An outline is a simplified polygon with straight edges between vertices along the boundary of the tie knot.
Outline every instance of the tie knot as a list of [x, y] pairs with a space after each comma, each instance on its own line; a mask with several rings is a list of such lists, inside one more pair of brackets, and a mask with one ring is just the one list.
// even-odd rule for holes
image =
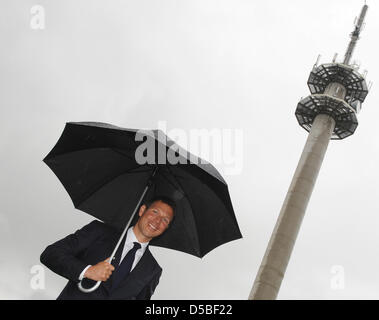
[[141, 244], [137, 242], [133, 242], [134, 246], [133, 247], [134, 250], [137, 250], [141, 248]]

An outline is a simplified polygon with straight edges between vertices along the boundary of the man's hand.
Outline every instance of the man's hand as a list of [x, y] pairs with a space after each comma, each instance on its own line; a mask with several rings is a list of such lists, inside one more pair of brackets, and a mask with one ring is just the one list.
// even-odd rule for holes
[[107, 281], [108, 279], [111, 275], [114, 270], [114, 266], [109, 263], [109, 257], [105, 260], [100, 262], [93, 266], [87, 269], [84, 275], [84, 277], [97, 281]]

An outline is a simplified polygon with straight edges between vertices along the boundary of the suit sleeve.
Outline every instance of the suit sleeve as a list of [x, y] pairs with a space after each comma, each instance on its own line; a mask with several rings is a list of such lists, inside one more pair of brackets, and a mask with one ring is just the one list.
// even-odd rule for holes
[[83, 270], [89, 265], [77, 257], [86, 250], [91, 243], [101, 236], [101, 227], [102, 223], [95, 220], [74, 233], [48, 246], [42, 253], [39, 260], [46, 266], [54, 272], [66, 278], [75, 282], [79, 282], [79, 276]]
[[150, 300], [158, 284], [162, 273], [162, 269], [160, 268], [158, 273], [154, 276], [151, 282], [143, 288], [136, 298], [138, 300]]

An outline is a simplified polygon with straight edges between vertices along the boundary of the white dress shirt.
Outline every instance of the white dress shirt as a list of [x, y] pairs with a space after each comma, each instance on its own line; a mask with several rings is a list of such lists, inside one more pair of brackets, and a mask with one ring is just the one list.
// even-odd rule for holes
[[[133, 230], [133, 227], [130, 227], [127, 232], [123, 249], [119, 265], [120, 264], [128, 252], [132, 249], [134, 245], [133, 242], [138, 242], [141, 246], [141, 248], [136, 251], [135, 257], [131, 270], [131, 272], [140, 260], [144, 253], [147, 247], [149, 242], [139, 242], [136, 237]], [[79, 277], [80, 282], [84, 277], [84, 275], [88, 268], [92, 266], [93, 265], [88, 265], [81, 273]]]
[[128, 252], [132, 249], [134, 245], [133, 242], [138, 242], [141, 246], [141, 248], [136, 251], [135, 257], [131, 270], [132, 271], [137, 264], [139, 262], [147, 247], [149, 242], [144, 242], [142, 243], [138, 241], [134, 233], [133, 228], [134, 227], [132, 227], [128, 229], [123, 250], [120, 261], [120, 264]]

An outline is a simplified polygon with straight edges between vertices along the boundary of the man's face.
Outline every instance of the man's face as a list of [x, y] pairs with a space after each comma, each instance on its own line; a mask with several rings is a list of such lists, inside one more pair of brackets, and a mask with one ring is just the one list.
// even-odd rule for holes
[[162, 234], [168, 227], [173, 218], [174, 213], [172, 207], [163, 202], [158, 200], [151, 204], [148, 209], [145, 204], [140, 208], [139, 213], [140, 217], [136, 224], [137, 231], [140, 236], [142, 236], [144, 241], [149, 241], [153, 238], [158, 236]]

